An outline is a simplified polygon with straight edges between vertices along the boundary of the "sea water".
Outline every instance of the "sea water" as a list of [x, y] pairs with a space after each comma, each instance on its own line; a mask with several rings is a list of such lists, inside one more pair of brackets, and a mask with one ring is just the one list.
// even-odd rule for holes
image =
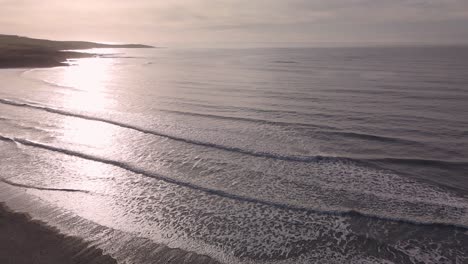
[[193, 252], [226, 263], [467, 263], [468, 254], [468, 47], [383, 47], [375, 48], [180, 49], [94, 50], [102, 56], [70, 61], [70, 67], [0, 70], [0, 172], [2, 199], [26, 195], [36, 203], [21, 208], [44, 221], [90, 240], [128, 263], [151, 263], [151, 258], [138, 256], [153, 250], [152, 243]]

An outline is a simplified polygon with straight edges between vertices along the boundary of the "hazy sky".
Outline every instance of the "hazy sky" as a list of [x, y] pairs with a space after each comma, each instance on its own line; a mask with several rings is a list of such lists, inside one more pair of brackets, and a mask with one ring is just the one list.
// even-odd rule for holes
[[69, 0], [0, 0], [0, 33], [25, 35], [44, 38], [126, 42], [135, 42], [172, 44], [215, 43], [265, 43], [312, 43], [335, 42], [355, 43], [360, 42], [381, 42], [468, 43], [468, 0]]

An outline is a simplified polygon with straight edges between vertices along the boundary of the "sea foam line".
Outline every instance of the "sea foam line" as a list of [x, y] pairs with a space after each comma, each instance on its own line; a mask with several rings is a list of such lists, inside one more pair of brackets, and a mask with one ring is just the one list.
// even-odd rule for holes
[[403, 159], [397, 158], [363, 159], [358, 159], [349, 157], [329, 156], [318, 155], [312, 156], [300, 156], [284, 155], [259, 151], [250, 150], [237, 147], [223, 145], [195, 140], [171, 135], [129, 124], [113, 120], [76, 113], [40, 105], [21, 102], [0, 98], [0, 103], [3, 104], [19, 107], [24, 107], [43, 111], [55, 114], [73, 117], [93, 121], [101, 122], [136, 131], [142, 133], [167, 138], [172, 140], [194, 145], [211, 148], [262, 158], [266, 158], [285, 161], [296, 162], [310, 162], [329, 161], [352, 162], [356, 164], [364, 164], [368, 166], [376, 167], [382, 169], [388, 170], [388, 169], [377, 164], [378, 162], [389, 163], [416, 164], [433, 164], [441, 166], [454, 166], [468, 168], [468, 162], [460, 161], [429, 160], [427, 159]]
[[118, 161], [88, 154], [82, 152], [66, 149], [18, 138], [12, 138], [0, 135], [0, 140], [13, 143], [18, 143], [27, 146], [38, 148], [84, 159], [114, 166], [136, 174], [184, 187], [195, 190], [200, 191], [205, 193], [239, 201], [258, 204], [285, 210], [302, 211], [310, 213], [349, 217], [361, 217], [379, 220], [397, 222], [418, 225], [427, 225], [457, 228], [468, 230], [468, 225], [455, 223], [418, 220], [387, 216], [378, 215], [351, 209], [347, 210], [327, 210], [317, 209], [299, 205], [284, 203], [280, 203], [263, 199], [234, 194], [223, 190], [213, 189], [166, 176], [142, 169], [126, 162]]
[[44, 111], [56, 114], [79, 118], [88, 120], [101, 122], [137, 131], [145, 134], [149, 134], [170, 139], [173, 140], [190, 144], [232, 152], [239, 153], [256, 157], [268, 158], [287, 161], [308, 162], [313, 162], [331, 158], [333, 157], [315, 156], [289, 156], [257, 151], [249, 150], [236, 147], [223, 145], [195, 140], [185, 138], [171, 135], [151, 130], [117, 121], [75, 113], [54, 108], [32, 104], [24, 103], [6, 99], [0, 99], [0, 103], [13, 106], [30, 108]]
[[[90, 191], [78, 189], [60, 188], [56, 188], [42, 187], [25, 184], [17, 183], [11, 181], [7, 179], [0, 179], [0, 181], [4, 183], [12, 186], [30, 189], [42, 190], [51, 191], [71, 192], [73, 192], [90, 193]], [[1, 137], [0, 139], [3, 140]]]
[[[27, 70], [21, 73], [22, 77], [28, 80], [38, 83], [46, 84], [46, 85], [55, 87], [60, 88], [76, 91], [82, 92], [86, 90], [81, 89], [71, 86], [64, 85], [50, 81], [49, 81], [42, 79], [35, 78], [28, 76], [29, 73], [37, 70], [39, 69], [29, 69], [31, 70]], [[58, 67], [62, 67], [64, 66], [60, 66]]]
[[198, 117], [204, 117], [208, 118], [219, 119], [239, 121], [249, 122], [259, 124], [263, 124], [277, 126], [289, 126], [293, 125], [297, 126], [306, 127], [317, 129], [332, 129], [332, 127], [317, 125], [306, 123], [294, 122], [290, 122], [276, 121], [259, 119], [243, 117], [233, 116], [225, 116], [212, 114], [202, 113], [190, 112], [174, 110], [164, 109], [155, 109], [158, 111], [168, 113]]

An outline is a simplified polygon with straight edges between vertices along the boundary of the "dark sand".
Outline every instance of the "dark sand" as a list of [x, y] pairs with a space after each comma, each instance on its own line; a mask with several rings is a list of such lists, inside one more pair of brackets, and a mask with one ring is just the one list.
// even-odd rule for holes
[[37, 221], [33, 221], [26, 215], [12, 212], [0, 203], [0, 263], [3, 264], [92, 264], [106, 264], [117, 263], [114, 259], [107, 255], [103, 255], [102, 250], [89, 246], [89, 244], [78, 238], [63, 235], [56, 230], [48, 227]]

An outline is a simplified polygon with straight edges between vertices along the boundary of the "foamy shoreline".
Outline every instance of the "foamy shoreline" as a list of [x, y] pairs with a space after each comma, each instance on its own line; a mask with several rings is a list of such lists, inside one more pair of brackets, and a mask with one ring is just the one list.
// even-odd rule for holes
[[221, 263], [207, 256], [177, 248], [172, 248], [165, 245], [118, 230], [106, 227], [73, 214], [64, 209], [54, 207], [18, 188], [0, 182], [0, 263], [11, 264], [64, 264], [87, 263], [91, 264], [144, 263], [171, 263], [216, 264]]
[[35, 263], [39, 264], [72, 263], [92, 263], [106, 264], [117, 263], [117, 261], [109, 256], [104, 254], [102, 250], [86, 242], [79, 238], [62, 234], [56, 229], [50, 227], [38, 221], [32, 220], [32, 218], [25, 214], [14, 212], [7, 207], [2, 203], [0, 203], [0, 241], [0, 263], [10, 264]]

